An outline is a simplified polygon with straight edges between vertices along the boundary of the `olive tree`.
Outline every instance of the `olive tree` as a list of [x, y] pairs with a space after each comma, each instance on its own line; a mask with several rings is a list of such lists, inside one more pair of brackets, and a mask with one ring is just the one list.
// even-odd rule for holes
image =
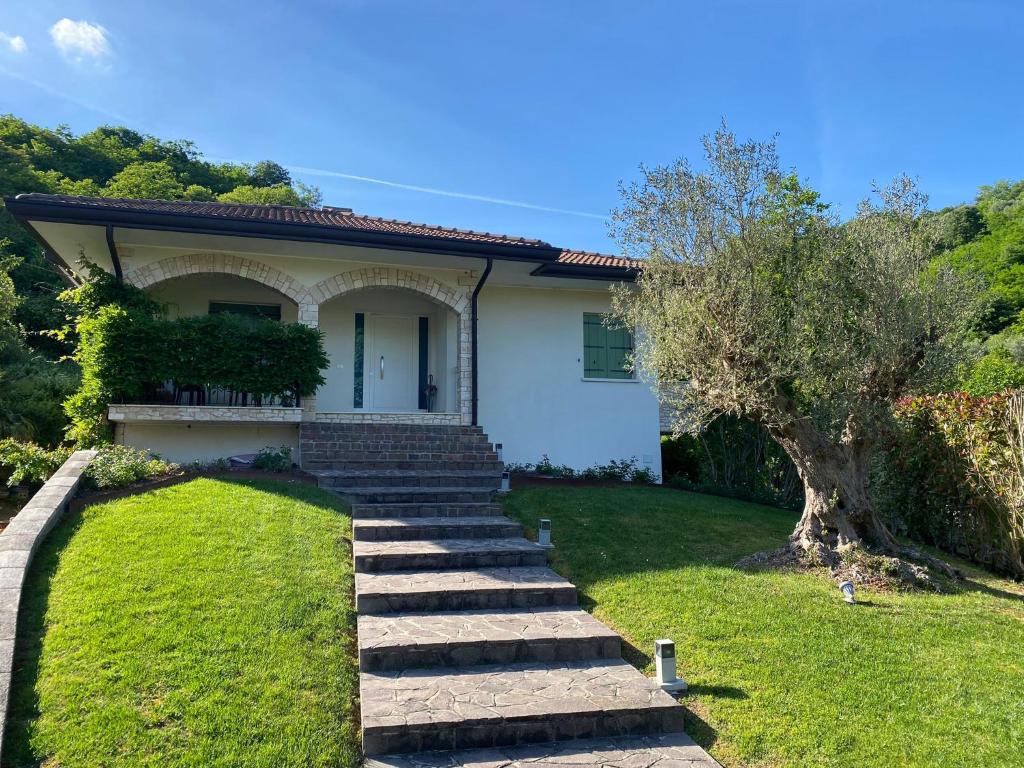
[[868, 488], [870, 460], [895, 400], [919, 388], [933, 385], [955, 365], [962, 335], [973, 314], [977, 290], [954, 273], [931, 266], [929, 236], [920, 219], [927, 202], [908, 178], [901, 178], [860, 205], [853, 219], [844, 222], [793, 174], [781, 171], [774, 142], [740, 142], [724, 126], [704, 140], [706, 170], [697, 171], [684, 159], [667, 167], [643, 168], [643, 180], [622, 190], [623, 204], [613, 217], [613, 231], [629, 256], [644, 260], [636, 285], [615, 291], [615, 315], [638, 330], [634, 363], [660, 384], [661, 397], [689, 424], [731, 413], [761, 425], [792, 459], [803, 483], [806, 502], [789, 549], [837, 569], [847, 548], [858, 545], [898, 555], [900, 548], [874, 509]]

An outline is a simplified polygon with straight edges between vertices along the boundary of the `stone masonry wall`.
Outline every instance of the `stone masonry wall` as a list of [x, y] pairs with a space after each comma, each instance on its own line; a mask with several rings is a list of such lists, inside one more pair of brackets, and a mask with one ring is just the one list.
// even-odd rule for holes
[[96, 451], [76, 451], [29, 501], [0, 535], [0, 751], [5, 727], [10, 693], [18, 614], [24, 581], [33, 557], [45, 537], [61, 518], [80, 484], [82, 473], [96, 455]]

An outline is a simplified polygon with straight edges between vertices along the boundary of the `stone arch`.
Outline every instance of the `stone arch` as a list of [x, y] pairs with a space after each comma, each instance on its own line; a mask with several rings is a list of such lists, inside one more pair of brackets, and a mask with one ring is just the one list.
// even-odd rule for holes
[[368, 267], [341, 273], [321, 281], [310, 289], [312, 299], [320, 304], [351, 292], [371, 288], [388, 288], [408, 291], [423, 295], [446, 306], [456, 313], [458, 320], [458, 368], [456, 386], [456, 400], [462, 424], [472, 424], [472, 406], [471, 297], [468, 289], [445, 284], [428, 275], [408, 269], [388, 267]]
[[215, 273], [231, 275], [255, 281], [281, 293], [298, 304], [298, 322], [316, 327], [318, 319], [318, 302], [314, 300], [308, 288], [297, 279], [261, 262], [231, 254], [209, 252], [179, 255], [170, 257], [138, 267], [125, 276], [125, 281], [140, 288], [146, 288], [167, 280], [190, 275]]
[[390, 267], [377, 267], [353, 270], [341, 273], [321, 281], [310, 289], [310, 294], [319, 304], [353, 291], [369, 288], [390, 288], [410, 291], [424, 295], [449, 307], [461, 317], [469, 306], [469, 296], [465, 290], [443, 283], [428, 275], [410, 270]]

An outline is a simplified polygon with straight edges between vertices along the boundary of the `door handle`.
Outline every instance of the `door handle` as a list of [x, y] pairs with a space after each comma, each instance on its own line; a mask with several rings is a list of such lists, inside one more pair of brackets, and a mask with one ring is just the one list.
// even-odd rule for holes
[[384, 376], [384, 372], [385, 368], [384, 363], [384, 357], [382, 354], [380, 357], [380, 379], [383, 380]]

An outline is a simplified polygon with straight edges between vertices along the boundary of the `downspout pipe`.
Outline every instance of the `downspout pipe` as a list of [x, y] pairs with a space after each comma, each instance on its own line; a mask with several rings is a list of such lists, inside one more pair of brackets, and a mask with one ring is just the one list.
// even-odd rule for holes
[[471, 299], [471, 382], [472, 426], [478, 426], [478, 408], [479, 404], [478, 391], [478, 297], [492, 270], [493, 262], [492, 257], [487, 257], [484, 270], [473, 291]]
[[113, 232], [113, 227], [110, 223], [105, 226], [105, 236], [110, 258], [113, 266], [116, 278], [118, 282], [123, 282], [123, 273], [121, 264], [114, 239]]

